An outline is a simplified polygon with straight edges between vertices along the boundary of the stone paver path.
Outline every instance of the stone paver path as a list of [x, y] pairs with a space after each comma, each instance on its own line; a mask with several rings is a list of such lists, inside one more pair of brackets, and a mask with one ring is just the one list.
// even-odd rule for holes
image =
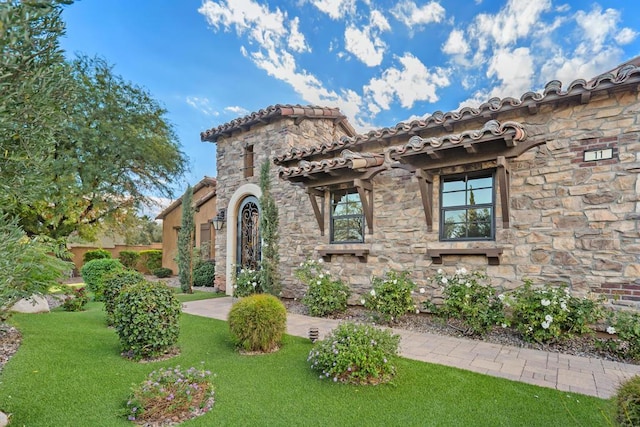
[[[612, 397], [621, 381], [640, 373], [640, 366], [591, 358], [554, 353], [445, 336], [394, 329], [394, 333], [401, 335], [400, 354], [406, 358], [454, 367], [484, 374], [551, 388], [605, 398]], [[337, 320], [317, 318], [294, 314], [287, 314], [287, 334], [308, 338], [309, 328], [317, 326], [321, 339], [341, 322]], [[233, 301], [230, 297], [184, 303], [184, 313], [226, 320]]]

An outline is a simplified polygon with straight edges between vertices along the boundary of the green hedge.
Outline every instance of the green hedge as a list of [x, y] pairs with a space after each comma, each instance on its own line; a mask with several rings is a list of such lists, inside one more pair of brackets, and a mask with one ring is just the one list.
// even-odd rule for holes
[[142, 272], [146, 273], [150, 273], [159, 268], [162, 267], [162, 250], [144, 250], [140, 252], [140, 264]]
[[124, 250], [119, 253], [119, 260], [126, 268], [136, 270], [140, 259], [140, 254], [138, 251], [128, 250]]
[[94, 250], [90, 250], [86, 252], [83, 256], [83, 264], [95, 259], [108, 259], [112, 258], [112, 256], [110, 252], [104, 249], [96, 249]]

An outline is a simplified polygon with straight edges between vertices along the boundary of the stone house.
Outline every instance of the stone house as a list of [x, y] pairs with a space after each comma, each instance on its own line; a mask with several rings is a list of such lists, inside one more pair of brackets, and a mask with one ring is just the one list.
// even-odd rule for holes
[[201, 140], [217, 143], [217, 206], [227, 225], [215, 240], [216, 284], [230, 294], [233, 275], [237, 265], [255, 265], [260, 258], [258, 172], [262, 162], [273, 162], [272, 193], [279, 207], [281, 272], [284, 297], [300, 297], [306, 290], [294, 279], [293, 270], [308, 257], [325, 259], [327, 270], [350, 285], [353, 304], [371, 288], [371, 278], [391, 269], [409, 271], [414, 282], [436, 294], [429, 279], [438, 268], [486, 271], [495, 286], [506, 290], [519, 286], [526, 277], [535, 283], [568, 284], [576, 294], [598, 293], [629, 305], [640, 303], [640, 57], [589, 81], [575, 80], [565, 88], [557, 81], [548, 82], [542, 93], [527, 92], [518, 98], [492, 99], [476, 108], [465, 108], [455, 112], [437, 112], [426, 118], [358, 135], [338, 109], [278, 104], [201, 133]]
[[[194, 221], [196, 225], [195, 234], [195, 246], [204, 250], [210, 259], [214, 259], [214, 247], [215, 231], [212, 225], [212, 220], [216, 214], [216, 179], [206, 176], [193, 187], [193, 203], [195, 210]], [[156, 218], [163, 221], [162, 246], [163, 253], [162, 266], [171, 269], [175, 275], [179, 272], [176, 260], [178, 244], [178, 233], [180, 229], [182, 220], [182, 197], [180, 197], [163, 210]]]

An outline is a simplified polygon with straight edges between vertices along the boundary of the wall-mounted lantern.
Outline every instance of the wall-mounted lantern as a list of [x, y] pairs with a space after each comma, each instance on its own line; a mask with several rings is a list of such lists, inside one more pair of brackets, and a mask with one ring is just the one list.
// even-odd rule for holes
[[211, 221], [215, 230], [217, 231], [222, 230], [226, 221], [226, 209], [221, 209], [219, 210], [218, 210], [217, 214]]

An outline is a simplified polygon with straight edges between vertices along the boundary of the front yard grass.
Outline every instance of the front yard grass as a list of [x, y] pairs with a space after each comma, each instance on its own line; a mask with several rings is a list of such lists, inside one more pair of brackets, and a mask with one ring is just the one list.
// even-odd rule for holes
[[125, 426], [131, 424], [119, 415], [133, 383], [139, 383], [154, 369], [179, 365], [184, 368], [201, 365], [215, 373], [216, 402], [212, 411], [202, 417], [186, 422], [185, 426], [233, 425], [287, 426], [387, 426], [391, 425], [432, 426], [585, 426], [609, 425], [613, 408], [611, 401], [524, 384], [441, 366], [404, 359], [398, 362], [398, 373], [393, 383], [375, 386], [352, 386], [318, 379], [306, 360], [312, 344], [306, 339], [286, 335], [283, 348], [277, 353], [259, 356], [241, 356], [233, 347], [226, 322], [189, 315], [182, 315], [179, 356], [169, 360], [144, 364], [126, 360], [119, 355], [118, 340], [114, 331], [106, 327], [101, 303], [90, 303], [86, 312], [55, 312], [39, 315], [15, 314], [11, 321], [23, 334], [22, 346], [0, 374], [0, 410], [12, 414], [12, 425], [43, 426]]

